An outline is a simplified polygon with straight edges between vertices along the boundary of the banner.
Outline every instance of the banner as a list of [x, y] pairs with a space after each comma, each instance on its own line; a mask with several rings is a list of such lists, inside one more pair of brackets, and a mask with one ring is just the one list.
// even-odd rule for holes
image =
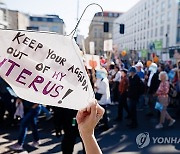
[[157, 50], [161, 50], [162, 48], [162, 41], [161, 40], [159, 41], [154, 41], [155, 49]]
[[98, 55], [94, 55], [86, 54], [85, 57], [86, 61], [86, 65], [88, 69], [92, 69], [93, 68], [97, 70], [98, 69], [100, 69], [100, 57]]
[[0, 75], [12, 88], [18, 97], [32, 102], [37, 103], [54, 106], [69, 108], [78, 110], [83, 108], [87, 106], [89, 101], [94, 98], [94, 94], [87, 74], [81, 57], [79, 48], [71, 36], [64, 36], [56, 34], [50, 33], [43, 33], [23, 31], [4, 30], [0, 30]]
[[148, 51], [145, 49], [144, 48], [141, 52], [141, 57], [146, 58], [147, 58], [148, 54]]

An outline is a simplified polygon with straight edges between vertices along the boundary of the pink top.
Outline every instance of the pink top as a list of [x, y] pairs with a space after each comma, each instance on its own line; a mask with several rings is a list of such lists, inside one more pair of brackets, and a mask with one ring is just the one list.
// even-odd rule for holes
[[167, 81], [161, 81], [161, 82], [158, 89], [156, 93], [157, 93], [158, 96], [165, 96], [163, 97], [168, 96], [169, 88], [169, 82]]

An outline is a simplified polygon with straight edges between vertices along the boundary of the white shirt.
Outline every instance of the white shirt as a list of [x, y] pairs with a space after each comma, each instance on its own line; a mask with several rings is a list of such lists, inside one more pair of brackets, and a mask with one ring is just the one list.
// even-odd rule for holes
[[109, 69], [108, 75], [108, 79], [111, 80], [112, 78], [112, 76], [114, 76], [116, 72], [114, 71], [116, 70], [112, 69], [110, 71]]
[[100, 105], [106, 105], [111, 103], [110, 99], [110, 95], [109, 82], [107, 78], [102, 79], [104, 80], [98, 79], [97, 78], [96, 85], [98, 89], [97, 92], [101, 94], [103, 94], [101, 98], [98, 102]]
[[114, 79], [113, 80], [115, 83], [116, 81], [120, 82], [121, 78], [121, 72], [119, 70], [116, 74]]
[[149, 86], [147, 87], [150, 87], [152, 78], [154, 74], [155, 73], [150, 73], [147, 85]]

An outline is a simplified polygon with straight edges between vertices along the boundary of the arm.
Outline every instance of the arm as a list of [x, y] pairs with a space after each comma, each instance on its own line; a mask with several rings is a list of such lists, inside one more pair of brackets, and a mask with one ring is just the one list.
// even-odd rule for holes
[[94, 129], [97, 124], [102, 117], [104, 113], [104, 109], [97, 104], [96, 100], [95, 102], [86, 108], [82, 110], [78, 111], [76, 118], [77, 119], [78, 127], [79, 131], [85, 147], [86, 154], [102, 154], [102, 152], [95, 138], [94, 133]]

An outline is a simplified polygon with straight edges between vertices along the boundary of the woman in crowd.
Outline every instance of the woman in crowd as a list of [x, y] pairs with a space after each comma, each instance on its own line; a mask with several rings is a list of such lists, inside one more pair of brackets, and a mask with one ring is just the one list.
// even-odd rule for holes
[[121, 80], [119, 86], [119, 94], [120, 92], [119, 98], [118, 111], [118, 115], [116, 119], [117, 121], [121, 121], [123, 118], [123, 108], [125, 109], [128, 115], [127, 114], [127, 118], [131, 116], [130, 115], [129, 109], [127, 103], [127, 98], [128, 84], [127, 71], [128, 70], [125, 69], [121, 70]]
[[161, 103], [163, 107], [161, 113], [160, 117], [160, 121], [158, 125], [157, 124], [155, 128], [158, 129], [163, 128], [163, 124], [165, 120], [165, 117], [168, 121], [169, 119], [169, 125], [167, 126], [172, 126], [175, 122], [174, 118], [173, 120], [172, 118], [168, 113], [167, 111], [168, 101], [169, 84], [168, 80], [168, 76], [166, 72], [165, 71], [161, 71], [159, 75], [159, 80], [161, 81], [158, 89], [156, 93], [156, 94], [158, 97], [159, 102]]
[[10, 149], [17, 151], [23, 150], [23, 146], [26, 138], [28, 127], [30, 124], [32, 127], [32, 133], [34, 140], [31, 146], [36, 147], [36, 148], [39, 147], [40, 141], [39, 143], [39, 138], [37, 122], [38, 116], [41, 110], [41, 105], [29, 102], [24, 100], [24, 101], [19, 98], [17, 98], [16, 102], [19, 103], [23, 103], [26, 109], [27, 107], [28, 109], [28, 111], [25, 109], [25, 115], [21, 122], [20, 127], [19, 135], [18, 140], [18, 142], [11, 146]]

